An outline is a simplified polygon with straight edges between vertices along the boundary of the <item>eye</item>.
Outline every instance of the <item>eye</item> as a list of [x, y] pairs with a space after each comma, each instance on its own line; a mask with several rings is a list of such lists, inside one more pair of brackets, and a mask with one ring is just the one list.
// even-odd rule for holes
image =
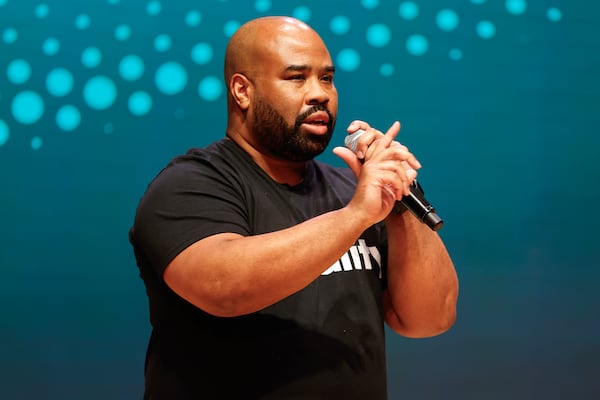
[[295, 74], [297, 75], [292, 75], [287, 78], [290, 80], [303, 80], [305, 79], [304, 75], [300, 74]]
[[326, 82], [332, 83], [334, 79], [333, 76], [334, 75], [325, 75], [320, 79]]

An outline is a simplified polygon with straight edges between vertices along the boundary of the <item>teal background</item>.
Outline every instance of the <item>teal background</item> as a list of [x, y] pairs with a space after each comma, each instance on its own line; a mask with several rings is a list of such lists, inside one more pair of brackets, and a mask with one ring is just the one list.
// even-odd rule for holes
[[[149, 333], [146, 295], [126, 236], [138, 201], [150, 179], [175, 155], [223, 137], [226, 119], [224, 89], [210, 84], [221, 77], [224, 46], [235, 26], [259, 15], [294, 15], [307, 21], [323, 36], [339, 69], [335, 80], [340, 94], [340, 112], [333, 144], [342, 144], [346, 124], [360, 118], [384, 130], [396, 119], [403, 125], [399, 140], [408, 145], [424, 165], [418, 177], [446, 224], [440, 233], [454, 259], [462, 286], [455, 328], [440, 337], [416, 341], [388, 335], [389, 392], [391, 399], [592, 399], [600, 394], [599, 250], [597, 243], [598, 162], [600, 107], [600, 4], [581, 1], [495, 1], [491, 0], [405, 1], [150, 1], [0, 0], [0, 397], [8, 399], [141, 399], [144, 355]], [[54, 81], [48, 77], [55, 68], [63, 68], [72, 76]], [[121, 68], [121, 60], [135, 54], [143, 63]], [[23, 92], [35, 92], [39, 101], [19, 103]], [[328, 151], [320, 158], [340, 166], [341, 162]], [[83, 57], [90, 46], [102, 55], [97, 59]], [[493, 24], [494, 30], [477, 30], [483, 20]], [[213, 50], [192, 53], [198, 42]], [[160, 67], [173, 62], [181, 68], [168, 71]], [[104, 84], [92, 85], [97, 76], [105, 77]]]

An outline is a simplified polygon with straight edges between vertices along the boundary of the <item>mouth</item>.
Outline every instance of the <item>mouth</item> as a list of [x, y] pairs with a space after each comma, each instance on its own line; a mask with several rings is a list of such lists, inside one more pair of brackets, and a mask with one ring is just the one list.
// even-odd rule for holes
[[305, 124], [319, 126], [327, 126], [329, 122], [329, 115], [325, 112], [315, 112], [308, 117], [302, 122]]

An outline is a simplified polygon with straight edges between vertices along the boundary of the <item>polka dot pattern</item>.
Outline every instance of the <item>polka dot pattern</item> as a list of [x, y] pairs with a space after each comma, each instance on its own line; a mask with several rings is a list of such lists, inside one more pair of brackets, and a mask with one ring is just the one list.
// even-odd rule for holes
[[[26, 26], [17, 20], [4, 17], [18, 2], [0, 0], [0, 52], [6, 54], [0, 66], [6, 80], [0, 103], [0, 117], [0, 146], [6, 146], [14, 136], [14, 131], [50, 119], [60, 132], [76, 132], [92, 114], [122, 107], [134, 118], [143, 118], [157, 111], [156, 103], [163, 97], [172, 98], [191, 94], [202, 102], [210, 103], [225, 99], [225, 86], [222, 80], [222, 48], [245, 20], [270, 13], [293, 16], [315, 26], [325, 39], [338, 37], [344, 45], [330, 48], [337, 68], [346, 73], [361, 73], [366, 68], [377, 68], [370, 71], [384, 78], [395, 76], [401, 56], [415, 58], [426, 57], [440, 46], [440, 35], [447, 35], [450, 42], [454, 31], [466, 32], [483, 43], [491, 43], [501, 28], [486, 10], [493, 5], [485, 0], [471, 0], [458, 7], [455, 2], [438, 2], [431, 14], [433, 5], [422, 0], [399, 1], [390, 15], [381, 11], [390, 4], [379, 0], [358, 0], [348, 4], [352, 12], [339, 8], [334, 14], [326, 15], [313, 4], [298, 4], [281, 9], [271, 0], [253, 0], [243, 14], [236, 15], [236, 10], [230, 8], [218, 22], [211, 9], [215, 4], [198, 3], [185, 5], [155, 0], [124, 1], [118, 0], [103, 0], [101, 5], [84, 2], [74, 4], [67, 24], [63, 23], [66, 14], [55, 1], [40, 1], [29, 9], [29, 23], [44, 24], [43, 36], [31, 41]], [[540, 11], [525, 0], [503, 0], [503, 11], [510, 19]], [[459, 62], [469, 55], [459, 42], [452, 42], [445, 51], [448, 62]], [[543, 10], [545, 22], [555, 24], [563, 19], [563, 11], [555, 5]], [[108, 114], [100, 130], [107, 134], [119, 131], [117, 126]], [[43, 136], [34, 136], [29, 143], [32, 150], [40, 150], [44, 144]], [[180, 105], [171, 116], [182, 118], [189, 113]], [[469, 18], [461, 19], [463, 12], [470, 12]], [[228, 8], [228, 2], [220, 1], [221, 7]], [[113, 15], [120, 15], [117, 19], [106, 18]]]

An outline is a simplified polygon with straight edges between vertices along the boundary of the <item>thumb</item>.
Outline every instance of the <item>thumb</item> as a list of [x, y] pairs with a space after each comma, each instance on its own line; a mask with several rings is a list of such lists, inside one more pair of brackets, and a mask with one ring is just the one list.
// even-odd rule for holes
[[358, 178], [360, 171], [362, 165], [360, 161], [357, 157], [354, 152], [347, 148], [339, 146], [333, 149], [333, 153], [343, 160]]

